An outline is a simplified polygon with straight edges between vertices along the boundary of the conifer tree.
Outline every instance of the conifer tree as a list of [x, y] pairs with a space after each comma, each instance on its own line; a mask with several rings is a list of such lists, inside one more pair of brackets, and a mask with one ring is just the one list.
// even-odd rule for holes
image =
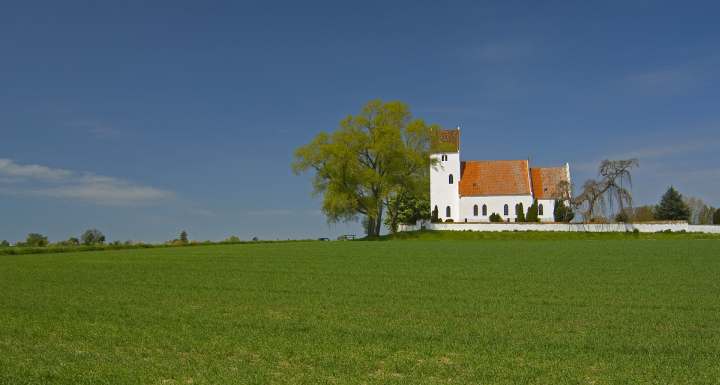
[[655, 220], [688, 220], [691, 215], [691, 210], [687, 204], [683, 200], [682, 194], [680, 194], [672, 185], [661, 198], [660, 204], [655, 208]]
[[526, 218], [524, 212], [524, 208], [522, 203], [519, 203], [517, 207], [517, 215], [516, 222], [526, 222]]
[[183, 243], [187, 243], [188, 241], [187, 237], [187, 233], [185, 231], [181, 231], [183, 232], [180, 235], [180, 242]]
[[528, 211], [525, 220], [527, 222], [539, 222], [540, 220], [538, 216], [538, 201], [539, 200], [535, 199], [533, 204], [528, 208]]

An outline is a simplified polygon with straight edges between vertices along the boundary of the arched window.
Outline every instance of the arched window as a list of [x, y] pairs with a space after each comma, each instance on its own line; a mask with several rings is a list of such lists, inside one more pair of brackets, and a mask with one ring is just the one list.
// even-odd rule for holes
[[453, 176], [451, 173], [449, 176], [449, 184], [453, 184]]
[[519, 209], [519, 204], [516, 204], [515, 207], [515, 215], [518, 215]]
[[543, 204], [540, 204], [538, 208], [538, 213], [539, 215], [543, 215]]
[[478, 205], [474, 205], [473, 212], [474, 216], [478, 216]]
[[447, 161], [447, 155], [442, 155], [441, 158], [442, 161]]
[[446, 217], [450, 217], [451, 215], [451, 210], [450, 206], [447, 206], [446, 209]]
[[504, 206], [504, 215], [507, 215], [505, 216], [509, 215], [509, 207], [506, 203]]
[[487, 206], [484, 204], [482, 208], [482, 214], [483, 216], [487, 216]]

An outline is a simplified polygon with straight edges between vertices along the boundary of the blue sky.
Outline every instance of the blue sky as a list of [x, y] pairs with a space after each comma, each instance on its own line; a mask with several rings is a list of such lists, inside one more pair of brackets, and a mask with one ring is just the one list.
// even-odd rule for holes
[[358, 224], [327, 226], [311, 193], [309, 176], [295, 176], [290, 169], [293, 151], [321, 131], [332, 132], [346, 115], [356, 114], [367, 101], [379, 98], [407, 102], [416, 117], [448, 129], [461, 127], [462, 160], [524, 159], [529, 156], [533, 168], [570, 164], [572, 180], [578, 185], [595, 176], [600, 160], [638, 157], [642, 168], [633, 172], [635, 204], [655, 204], [671, 184], [682, 193], [720, 207], [720, 22], [720, 3], [652, 1], [554, 2], [248, 2], [146, 1], [99, 2], [14, 1], [0, 4], [0, 238], [16, 243], [32, 232], [44, 234], [53, 242], [79, 236], [89, 228], [99, 228], [109, 239], [159, 241], [177, 238], [183, 229], [191, 239], [301, 239], [363, 233]]

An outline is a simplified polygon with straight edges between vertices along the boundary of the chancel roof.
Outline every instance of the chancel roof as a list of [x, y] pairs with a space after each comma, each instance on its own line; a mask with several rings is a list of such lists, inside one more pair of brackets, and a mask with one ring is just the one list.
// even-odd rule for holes
[[567, 179], [567, 171], [565, 167], [553, 167], [549, 168], [531, 168], [530, 170], [533, 194], [536, 199], [553, 199], [559, 182]]
[[508, 161], [473, 161], [461, 162], [461, 176], [459, 186], [459, 194], [462, 196], [507, 195], [530, 194], [531, 190], [529, 171], [529, 165], [527, 160], [510, 160]]

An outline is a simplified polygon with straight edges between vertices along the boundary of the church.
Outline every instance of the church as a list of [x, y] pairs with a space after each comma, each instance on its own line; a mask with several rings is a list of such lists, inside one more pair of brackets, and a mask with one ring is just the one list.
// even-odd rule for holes
[[488, 161], [460, 161], [460, 128], [456, 130], [444, 130], [439, 132], [439, 141], [453, 145], [456, 151], [430, 154], [438, 163], [430, 169], [430, 196], [431, 210], [437, 210], [439, 219], [446, 221], [451, 219], [455, 222], [490, 222], [489, 216], [494, 213], [499, 214], [504, 221], [514, 222], [518, 215], [518, 205], [522, 202], [524, 214], [534, 201], [538, 200], [538, 214], [541, 222], [554, 222], [554, 196], [558, 183], [563, 180], [570, 181], [569, 163], [563, 167], [531, 168], [528, 160]]

